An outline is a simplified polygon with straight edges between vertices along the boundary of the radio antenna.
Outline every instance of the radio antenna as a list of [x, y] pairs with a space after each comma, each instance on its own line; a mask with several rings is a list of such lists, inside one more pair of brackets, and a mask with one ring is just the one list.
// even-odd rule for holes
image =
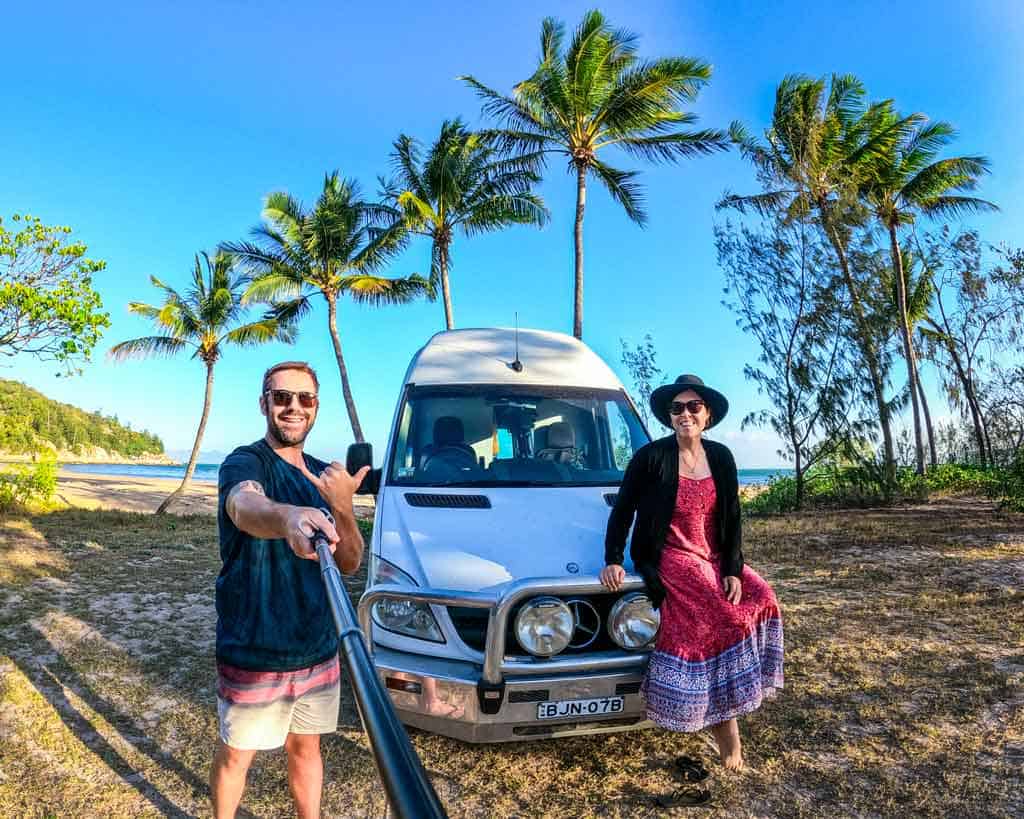
[[510, 365], [511, 369], [516, 372], [522, 372], [523, 368], [523, 363], [519, 360], [518, 341], [518, 312], [516, 311], [514, 315], [515, 317], [515, 332], [514, 336], [515, 354], [514, 360]]

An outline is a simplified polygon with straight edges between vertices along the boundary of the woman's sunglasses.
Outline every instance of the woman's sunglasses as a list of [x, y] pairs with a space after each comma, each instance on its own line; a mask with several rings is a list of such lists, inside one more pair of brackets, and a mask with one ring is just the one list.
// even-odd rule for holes
[[318, 397], [315, 393], [307, 392], [297, 392], [281, 389], [273, 389], [264, 391], [271, 396], [275, 406], [280, 408], [289, 407], [292, 402], [292, 398], [297, 396], [301, 407], [306, 409], [310, 409], [316, 406], [318, 401]]
[[675, 415], [679, 415], [686, 411], [693, 415], [697, 415], [707, 404], [702, 400], [696, 399], [682, 402], [674, 401], [670, 404], [669, 409], [670, 414]]

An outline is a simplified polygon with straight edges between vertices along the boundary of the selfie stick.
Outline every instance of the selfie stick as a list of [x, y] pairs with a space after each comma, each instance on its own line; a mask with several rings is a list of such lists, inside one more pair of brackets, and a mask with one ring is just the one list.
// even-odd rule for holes
[[340, 644], [339, 654], [351, 685], [361, 718], [390, 807], [398, 819], [446, 819], [447, 815], [403, 726], [399, 720], [389, 697], [378, 678], [359, 627], [357, 617], [326, 539], [322, 533], [315, 532], [313, 539]]

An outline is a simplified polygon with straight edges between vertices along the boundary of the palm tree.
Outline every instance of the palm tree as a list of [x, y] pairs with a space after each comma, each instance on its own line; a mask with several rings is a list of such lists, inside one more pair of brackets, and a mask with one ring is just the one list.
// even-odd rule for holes
[[583, 225], [588, 174], [594, 174], [635, 223], [643, 225], [646, 219], [642, 204], [642, 189], [636, 181], [637, 172], [617, 169], [597, 158], [602, 150], [615, 145], [633, 156], [649, 161], [675, 162], [684, 158], [728, 148], [726, 136], [719, 130], [683, 130], [697, 118], [679, 107], [694, 100], [711, 75], [710, 65], [698, 59], [679, 57], [640, 61], [636, 52], [636, 36], [625, 30], [612, 28], [599, 11], [586, 12], [567, 49], [563, 49], [564, 25], [550, 17], [542, 22], [540, 61], [533, 75], [514, 86], [510, 97], [493, 90], [471, 76], [461, 77], [484, 99], [483, 110], [501, 121], [503, 143], [543, 162], [549, 153], [563, 154], [576, 177], [574, 336], [582, 338], [584, 268], [583, 263]]
[[897, 289], [897, 306], [913, 410], [917, 472], [923, 475], [925, 467], [918, 391], [918, 377], [912, 331], [908, 319], [908, 296], [898, 233], [899, 226], [914, 223], [918, 214], [933, 216], [957, 216], [967, 213], [997, 209], [992, 202], [961, 194], [976, 189], [980, 175], [988, 172], [988, 160], [980, 156], [966, 156], [937, 160], [937, 154], [956, 136], [953, 128], [945, 122], [930, 122], [920, 113], [902, 119], [888, 111], [887, 117], [900, 135], [873, 156], [871, 174], [864, 182], [862, 192], [875, 217], [888, 233], [891, 257]]
[[400, 210], [409, 229], [432, 240], [431, 282], [440, 281], [447, 329], [453, 329], [454, 324], [449, 277], [452, 241], [456, 230], [461, 229], [466, 236], [500, 229], [512, 224], [545, 225], [548, 215], [542, 200], [530, 190], [540, 180], [528, 158], [502, 158], [495, 147], [467, 129], [460, 119], [443, 122], [438, 139], [422, 159], [418, 141], [402, 133], [394, 143], [392, 159], [398, 178], [385, 186], [384, 195]]
[[[901, 254], [904, 283], [903, 291], [906, 295], [906, 316], [911, 335], [920, 335], [923, 339], [928, 333], [925, 323], [930, 321], [930, 313], [936, 290], [933, 271], [928, 267], [926, 261], [904, 247]], [[899, 317], [900, 309], [900, 285], [896, 277], [890, 254], [886, 251], [879, 251], [877, 265], [887, 302], [887, 323], [898, 331], [902, 339], [902, 325]], [[930, 466], [934, 467], [937, 463], [935, 436], [926, 395], [918, 372], [916, 390], [923, 418], [923, 430], [928, 441]], [[913, 388], [908, 382], [908, 391]]]
[[193, 446], [183, 479], [178, 488], [160, 504], [155, 513], [162, 514], [185, 490], [194, 472], [211, 406], [215, 365], [227, 345], [252, 346], [277, 340], [291, 343], [294, 339], [294, 330], [287, 323], [267, 315], [257, 321], [239, 324], [245, 310], [242, 299], [251, 279], [236, 272], [234, 259], [227, 253], [218, 253], [211, 259], [205, 252], [195, 256], [191, 288], [184, 295], [152, 275], [151, 283], [163, 292], [164, 299], [161, 307], [135, 301], [129, 304], [129, 311], [152, 320], [159, 334], [125, 341], [113, 346], [107, 355], [116, 360], [164, 355], [170, 356], [188, 350], [206, 366], [206, 379], [203, 410]]
[[890, 119], [891, 101], [868, 104], [863, 85], [856, 77], [833, 75], [827, 94], [824, 80], [791, 74], [778, 85], [771, 127], [766, 131], [764, 144], [758, 141], [738, 122], [731, 125], [731, 135], [745, 157], [750, 159], [768, 187], [764, 193], [749, 196], [727, 195], [717, 205], [767, 214], [782, 211], [794, 219], [814, 213], [835, 254], [849, 298], [857, 342], [868, 373], [882, 435], [887, 491], [895, 487], [895, 454], [891, 426], [890, 404], [886, 401], [884, 367], [871, 322], [850, 264], [848, 246], [852, 226], [864, 221], [857, 197], [861, 185], [872, 171], [872, 159], [894, 141], [901, 122]]
[[343, 395], [356, 442], [364, 441], [343, 354], [337, 318], [338, 300], [347, 293], [357, 303], [388, 304], [407, 303], [424, 294], [433, 295], [428, 281], [416, 275], [400, 278], [388, 278], [375, 275], [402, 247], [404, 235], [397, 212], [390, 208], [362, 201], [358, 184], [333, 172], [325, 177], [322, 192], [312, 209], [306, 210], [297, 199], [281, 191], [268, 195], [263, 212], [264, 223], [251, 230], [255, 241], [226, 243], [222, 246], [249, 266], [255, 277], [245, 296], [247, 301], [273, 301], [273, 315], [290, 322], [301, 318], [311, 310], [313, 296], [319, 293], [327, 303], [328, 327], [340, 375]]

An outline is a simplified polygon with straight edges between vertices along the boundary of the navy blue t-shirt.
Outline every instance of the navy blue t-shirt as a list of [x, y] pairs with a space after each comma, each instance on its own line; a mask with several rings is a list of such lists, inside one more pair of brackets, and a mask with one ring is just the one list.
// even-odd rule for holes
[[[321, 508], [327, 505], [313, 485], [298, 469], [279, 456], [263, 439], [255, 443], [237, 448], [225, 460], [219, 470], [218, 520], [222, 569], [216, 581], [216, 656], [219, 661], [242, 669], [265, 671], [290, 671], [319, 664], [338, 652], [338, 638], [317, 561], [298, 558], [284, 539], [258, 539], [238, 529], [224, 508], [229, 489], [245, 480], [259, 481], [269, 499], [285, 504]], [[318, 476], [328, 465], [304, 453], [306, 468]]]

